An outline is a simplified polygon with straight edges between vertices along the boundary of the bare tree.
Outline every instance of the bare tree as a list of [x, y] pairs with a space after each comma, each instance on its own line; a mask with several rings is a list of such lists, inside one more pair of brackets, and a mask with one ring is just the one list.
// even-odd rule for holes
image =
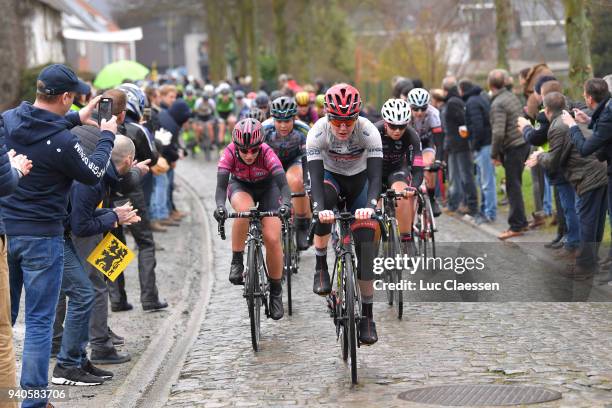
[[2, 40], [0, 47], [0, 60], [3, 62], [0, 65], [0, 92], [2, 96], [0, 99], [0, 111], [10, 108], [16, 103], [19, 95], [19, 90], [21, 71], [25, 65], [25, 36], [22, 23], [23, 19], [21, 2], [17, 0], [0, 0], [0, 6], [3, 11], [0, 15], [0, 37]]
[[215, 81], [225, 79], [225, 66], [226, 62], [225, 55], [225, 47], [224, 24], [221, 11], [223, 6], [223, 0], [203, 0], [206, 13], [206, 23], [208, 35], [208, 49], [210, 65], [210, 80]]
[[288, 36], [285, 12], [287, 4], [287, 0], [273, 0], [272, 5], [274, 17], [274, 25], [277, 63], [278, 73], [286, 73], [288, 69], [287, 48], [287, 34]]
[[497, 52], [497, 67], [509, 70], [509, 65], [507, 51], [509, 36], [509, 25], [512, 15], [512, 8], [510, 0], [495, 0], [496, 24]]
[[564, 0], [565, 12], [565, 24], [566, 40], [568, 51], [570, 66], [569, 72], [570, 88], [570, 96], [577, 99], [581, 97], [584, 82], [592, 76], [592, 71], [590, 49], [589, 44], [590, 24], [586, 16], [586, 6], [584, 0]]

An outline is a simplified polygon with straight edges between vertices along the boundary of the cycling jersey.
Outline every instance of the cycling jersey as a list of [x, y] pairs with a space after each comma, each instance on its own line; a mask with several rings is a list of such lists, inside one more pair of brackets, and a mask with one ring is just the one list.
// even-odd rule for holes
[[[354, 176], [367, 171], [368, 188], [367, 193], [367, 205], [372, 209], [376, 204], [378, 195], [380, 191], [383, 152], [380, 135], [376, 127], [367, 118], [359, 117], [352, 134], [344, 141], [339, 140], [333, 135], [331, 126], [325, 116], [317, 121], [308, 134], [307, 141], [307, 156], [309, 171], [311, 179], [314, 207], [320, 209], [324, 206], [326, 194], [323, 187], [324, 173], [341, 176]], [[338, 194], [345, 194], [340, 190]]]
[[298, 114], [298, 118], [305, 123], [309, 125], [313, 125], [319, 118], [319, 117], [316, 111], [312, 106], [307, 113], [307, 114], [302, 116]]
[[232, 142], [226, 147], [220, 160], [218, 166], [218, 171], [225, 171], [231, 173], [232, 177], [241, 181], [255, 183], [263, 181], [274, 176], [279, 173], [284, 173], [281, 162], [272, 149], [267, 144], [263, 143], [259, 154], [253, 164], [249, 165], [243, 162], [239, 155], [236, 145]]
[[[418, 136], [412, 128], [407, 127], [402, 136], [399, 140], [394, 140], [386, 134], [384, 126], [384, 121], [380, 121], [375, 124], [381, 135], [383, 151], [383, 180], [389, 180], [389, 176], [394, 172], [401, 176], [400, 171], [404, 176], [403, 181], [409, 185], [417, 188], [422, 182], [423, 161], [421, 153], [421, 144]], [[393, 180], [400, 181], [399, 177], [394, 177]]]
[[[271, 210], [274, 203], [282, 202], [288, 206], [291, 202], [291, 192], [287, 183], [284, 170], [280, 161], [274, 152], [267, 144], [263, 143], [259, 154], [253, 164], [247, 165], [240, 157], [236, 145], [232, 142], [225, 149], [218, 165], [217, 184], [215, 199], [217, 207], [225, 205], [226, 195], [230, 196], [239, 191], [244, 191], [250, 194], [254, 201], [261, 204], [263, 210]], [[273, 184], [278, 188], [270, 188]], [[230, 174], [233, 179], [229, 180]], [[228, 181], [230, 186], [228, 190]]]
[[222, 95], [218, 95], [216, 99], [216, 109], [219, 114], [224, 113], [232, 113], [234, 109], [234, 103], [233, 96], [229, 96], [228, 101], [224, 101]]
[[435, 149], [434, 139], [436, 135], [443, 133], [439, 110], [431, 105], [428, 105], [425, 115], [422, 119], [417, 119], [414, 114], [411, 117], [409, 124], [416, 132], [420, 138], [423, 145], [421, 149]]
[[367, 169], [367, 158], [383, 158], [382, 144], [379, 131], [369, 120], [363, 117], [359, 117], [353, 132], [346, 141], [340, 141], [334, 135], [326, 116], [317, 121], [308, 133], [307, 142], [307, 161], [322, 160], [325, 170], [338, 174], [352, 176]]
[[305, 152], [306, 139], [306, 135], [295, 127], [287, 136], [281, 137], [278, 133], [273, 123], [262, 127], [265, 135], [265, 141], [274, 151], [280, 160], [286, 172], [289, 167], [295, 164], [301, 165], [302, 158]]

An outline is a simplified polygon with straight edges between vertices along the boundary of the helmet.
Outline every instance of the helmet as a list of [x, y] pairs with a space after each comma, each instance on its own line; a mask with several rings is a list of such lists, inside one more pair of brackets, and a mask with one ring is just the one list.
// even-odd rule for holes
[[430, 101], [430, 95], [428, 91], [422, 88], [413, 88], [408, 94], [408, 102], [413, 106], [420, 107], [424, 107], [428, 105]]
[[257, 96], [258, 95], [254, 92], [252, 91], [250, 92], [245, 96], [249, 99], [254, 100]]
[[133, 113], [139, 119], [142, 117], [144, 110], [146, 102], [146, 97], [143, 91], [139, 87], [134, 84], [129, 83], [125, 83], [121, 85], [116, 89], [123, 91], [126, 95], [127, 103], [126, 110]]
[[281, 96], [272, 101], [271, 106], [270, 112], [272, 117], [276, 119], [290, 119], [294, 117], [297, 113], [297, 107], [296, 103], [292, 98], [285, 96]]
[[358, 90], [349, 84], [343, 83], [335, 85], [328, 89], [325, 95], [325, 106], [327, 113], [334, 115], [348, 117], [359, 113], [361, 106], [361, 99]]
[[395, 125], [403, 125], [407, 124], [410, 118], [410, 108], [408, 103], [402, 99], [388, 99], [383, 105], [381, 110], [381, 114], [384, 121], [390, 124]]
[[240, 98], [244, 98], [245, 96], [245, 95], [244, 91], [240, 90], [236, 90], [234, 94], [235, 98], [240, 99]]
[[264, 109], [268, 107], [270, 100], [268, 96], [264, 91], [258, 93], [256, 98], [255, 99], [255, 106], [261, 109]]
[[223, 82], [217, 87], [216, 92], [218, 94], [223, 94], [225, 95], [231, 93], [232, 89], [230, 85], [224, 82]]
[[273, 90], [270, 94], [270, 100], [273, 101], [278, 98], [285, 95], [283, 93], [279, 90]]
[[249, 148], [258, 146], [262, 144], [264, 140], [264, 134], [261, 123], [257, 120], [250, 118], [245, 118], [238, 122], [235, 126], [232, 132], [232, 140], [237, 147], [242, 148]]
[[309, 93], [304, 91], [300, 91], [295, 94], [295, 100], [298, 106], [306, 106], [310, 104], [310, 97]]
[[215, 89], [213, 85], [211, 84], [206, 84], [203, 89], [204, 93], [213, 94]]
[[262, 122], [266, 120], [266, 116], [265, 112], [255, 107], [254, 107], [250, 109], [249, 110], [245, 116], [245, 118], [251, 118], [256, 120], [260, 122]]
[[325, 96], [324, 94], [320, 94], [316, 96], [315, 102], [316, 106], [320, 108], [324, 107], [325, 100]]

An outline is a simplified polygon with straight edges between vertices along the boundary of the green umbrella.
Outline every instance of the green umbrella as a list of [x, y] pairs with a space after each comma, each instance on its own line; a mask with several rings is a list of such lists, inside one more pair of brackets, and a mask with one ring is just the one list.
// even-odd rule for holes
[[145, 79], [150, 70], [143, 65], [137, 62], [128, 60], [117, 61], [104, 67], [97, 75], [93, 84], [97, 89], [106, 89], [113, 88], [121, 84], [127, 80], [135, 81]]

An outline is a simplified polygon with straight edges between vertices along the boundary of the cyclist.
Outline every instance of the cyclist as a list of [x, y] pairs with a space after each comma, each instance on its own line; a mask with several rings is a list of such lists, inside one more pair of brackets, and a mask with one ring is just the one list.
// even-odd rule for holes
[[264, 125], [263, 123], [266, 119], [265, 114], [265, 112], [259, 109], [254, 107], [249, 109], [245, 116], [245, 118], [250, 118], [255, 119], [260, 122]]
[[[259, 211], [271, 211], [278, 210], [282, 214], [289, 215], [291, 194], [281, 162], [271, 148], [265, 142], [261, 122], [247, 117], [239, 122], [232, 133], [232, 141], [224, 151], [218, 166], [216, 196], [216, 209], [213, 216], [219, 221], [224, 220], [227, 214], [225, 203], [227, 197], [235, 211], [240, 212], [249, 211], [257, 201]], [[283, 259], [280, 239], [281, 233], [281, 224], [278, 218], [269, 217], [262, 220], [263, 234], [270, 285], [270, 311], [272, 319], [277, 320], [283, 317], [282, 288], [281, 284]], [[249, 221], [248, 219], [235, 219], [232, 230], [232, 246], [233, 256], [231, 264], [229, 279], [234, 285], [243, 285], [243, 256]]]
[[318, 117], [323, 117], [325, 114], [324, 106], [325, 96], [324, 94], [320, 94], [316, 96], [315, 101], [315, 105]]
[[[408, 100], [411, 110], [411, 115], [410, 124], [420, 137], [424, 167], [432, 166], [436, 159], [440, 160], [442, 157], [442, 145], [444, 137], [439, 111], [430, 104], [430, 95], [428, 91], [422, 88], [414, 88], [408, 94]], [[440, 209], [435, 198], [436, 178], [437, 172], [425, 172], [425, 182], [434, 217], [438, 217], [441, 213]]]
[[414, 200], [415, 191], [421, 184], [423, 180], [423, 159], [421, 153], [421, 145], [419, 137], [416, 132], [408, 126], [410, 119], [410, 108], [408, 103], [402, 99], [389, 99], [383, 105], [381, 110], [382, 120], [375, 124], [381, 135], [383, 150], [383, 189], [391, 188], [397, 192], [407, 191], [408, 197], [397, 202], [397, 217], [402, 243], [405, 247], [405, 254], [409, 254], [413, 240], [412, 233], [415, 205]]
[[236, 122], [236, 118], [234, 114], [235, 105], [231, 87], [228, 83], [222, 83], [217, 87], [216, 110], [219, 117], [219, 124], [218, 143], [224, 144], [226, 125], [229, 129], [231, 133]]
[[317, 121], [319, 117], [315, 109], [311, 105], [311, 101], [309, 93], [305, 91], [301, 91], [296, 93], [295, 98], [297, 105], [297, 115], [300, 120], [311, 126]]
[[263, 91], [260, 91], [257, 95], [254, 101], [254, 107], [256, 107], [264, 112], [267, 119], [270, 115], [270, 99], [267, 93]]
[[[281, 96], [272, 101], [270, 109], [273, 123], [264, 125], [265, 142], [271, 147], [280, 159], [286, 173], [287, 181], [292, 192], [297, 193], [304, 192], [304, 187], [302, 162], [305, 152], [306, 136], [310, 128], [306, 126], [305, 132], [294, 124], [297, 108], [295, 101], [287, 96]], [[308, 250], [308, 229], [310, 222], [310, 209], [308, 197], [299, 197], [292, 200], [295, 216], [295, 222], [297, 233], [297, 246], [299, 250]]]
[[358, 265], [357, 269], [360, 289], [362, 296], [362, 308], [363, 316], [359, 325], [359, 339], [364, 344], [374, 344], [377, 340], [376, 328], [373, 319], [373, 261], [376, 254], [374, 239], [376, 222], [370, 219], [374, 213], [381, 187], [382, 165], [382, 144], [379, 132], [369, 120], [359, 116], [361, 100], [358, 90], [350, 85], [342, 83], [333, 86], [325, 93], [326, 116], [318, 120], [308, 133], [307, 142], [308, 169], [310, 174], [314, 209], [318, 211], [320, 223], [315, 230], [315, 243], [316, 263], [313, 290], [315, 294], [324, 295], [330, 294], [331, 286], [326, 257], [327, 246], [334, 217], [333, 208], [337, 206], [340, 197], [344, 198], [347, 209], [355, 213], [356, 220], [352, 226]]

